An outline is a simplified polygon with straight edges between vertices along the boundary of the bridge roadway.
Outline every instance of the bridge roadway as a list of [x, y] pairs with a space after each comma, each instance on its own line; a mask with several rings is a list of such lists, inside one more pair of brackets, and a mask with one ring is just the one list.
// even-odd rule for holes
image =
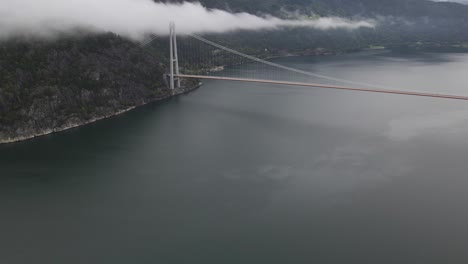
[[345, 90], [349, 91], [368, 92], [379, 93], [392, 94], [414, 96], [425, 97], [438, 98], [460, 100], [468, 100], [468, 96], [462, 96], [443, 94], [429, 93], [415, 92], [396, 90], [377, 89], [361, 88], [355, 88], [343, 86], [326, 85], [310, 83], [295, 82], [285, 81], [267, 80], [259, 79], [237, 78], [228, 77], [208, 76], [189, 75], [179, 74], [178, 77], [183, 78], [193, 78], [200, 79], [221, 80], [229, 81], [248, 82], [254, 83], [275, 84], [295, 86], [311, 87], [325, 89]]

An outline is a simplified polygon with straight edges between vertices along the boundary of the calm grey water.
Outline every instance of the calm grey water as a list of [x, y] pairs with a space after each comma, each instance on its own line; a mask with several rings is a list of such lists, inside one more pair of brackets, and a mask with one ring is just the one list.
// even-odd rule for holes
[[[459, 101], [312, 89], [308, 88], [208, 81], [201, 89], [182, 97], [144, 107], [121, 116], [67, 132], [17, 144], [0, 146], [0, 264], [38, 263], [328, 263], [467, 263], [468, 254], [468, 102]], [[426, 54], [418, 53], [367, 52], [326, 58], [296, 58], [278, 59], [280, 63], [333, 76], [403, 89], [468, 95], [468, 54]]]

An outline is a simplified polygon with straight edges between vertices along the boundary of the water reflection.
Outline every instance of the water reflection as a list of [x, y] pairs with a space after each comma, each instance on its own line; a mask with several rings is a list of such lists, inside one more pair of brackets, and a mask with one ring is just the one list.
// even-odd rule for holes
[[[396, 96], [212, 81], [190, 95], [145, 107], [118, 117], [67, 132], [17, 144], [0, 146], [0, 234], [0, 263], [350, 263], [460, 263], [468, 257], [465, 251], [468, 214], [464, 204], [468, 197], [467, 154], [468, 128], [466, 124], [468, 106], [465, 102]], [[468, 64], [468, 56], [447, 54], [402, 56], [391, 53], [363, 53], [329, 58], [286, 58], [279, 61], [343, 78], [349, 77], [399, 87], [416, 87], [425, 91], [434, 91], [444, 82], [444, 91], [462, 92], [467, 80], [456, 67]]]

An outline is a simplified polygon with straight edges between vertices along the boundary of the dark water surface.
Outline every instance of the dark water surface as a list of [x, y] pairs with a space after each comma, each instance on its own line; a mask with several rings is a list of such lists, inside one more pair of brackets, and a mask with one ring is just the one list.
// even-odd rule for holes
[[[201, 89], [182, 97], [144, 107], [121, 116], [67, 132], [17, 144], [0, 146], [0, 264], [48, 263], [295, 263], [468, 263], [468, 102], [376, 94], [324, 90], [296, 87], [208, 81]], [[468, 95], [468, 54], [400, 54], [384, 52], [355, 54], [326, 58], [289, 58], [277, 60], [290, 66], [343, 78], [403, 89]]]

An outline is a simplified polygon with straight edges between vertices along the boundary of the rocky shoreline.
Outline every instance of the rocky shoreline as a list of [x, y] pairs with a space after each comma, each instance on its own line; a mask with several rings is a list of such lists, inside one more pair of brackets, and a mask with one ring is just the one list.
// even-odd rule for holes
[[66, 123], [58, 127], [45, 129], [39, 132], [30, 135], [14, 137], [0, 138], [0, 144], [8, 144], [25, 141], [48, 135], [61, 132], [91, 124], [101, 120], [107, 119], [112, 117], [117, 116], [135, 109], [142, 106], [152, 103], [158, 102], [182, 95], [186, 94], [195, 90], [201, 87], [201, 83], [196, 85], [189, 88], [181, 88], [180, 90], [176, 90], [174, 94], [168, 95], [133, 106], [112, 113], [99, 116], [86, 120], [82, 121], [78, 121], [72, 119]]

